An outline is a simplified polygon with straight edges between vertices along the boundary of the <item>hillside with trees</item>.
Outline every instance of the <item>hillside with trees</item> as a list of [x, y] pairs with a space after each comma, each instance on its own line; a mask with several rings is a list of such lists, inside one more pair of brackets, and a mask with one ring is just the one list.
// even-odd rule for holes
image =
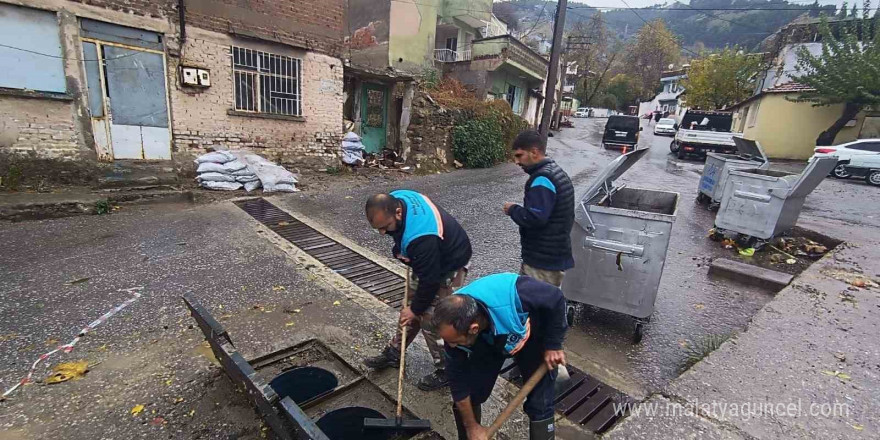
[[[615, 38], [627, 40], [635, 36], [644, 24], [659, 19], [664, 21], [667, 27], [680, 38], [681, 44], [697, 53], [704, 49], [718, 49], [728, 46], [736, 46], [747, 49], [754, 49], [765, 38], [783, 26], [803, 15], [818, 17], [823, 11], [828, 15], [835, 15], [836, 6], [790, 2], [786, 0], [691, 0], [689, 4], [677, 2], [645, 8], [606, 10], [601, 11], [609, 32]], [[546, 39], [552, 32], [552, 22], [556, 3], [537, 0], [515, 0], [494, 3], [493, 8], [498, 16], [512, 24], [516, 31], [539, 39]], [[566, 24], [566, 30], [570, 30], [580, 21], [589, 21], [597, 10], [589, 6], [589, 0], [584, 3], [569, 2]]]

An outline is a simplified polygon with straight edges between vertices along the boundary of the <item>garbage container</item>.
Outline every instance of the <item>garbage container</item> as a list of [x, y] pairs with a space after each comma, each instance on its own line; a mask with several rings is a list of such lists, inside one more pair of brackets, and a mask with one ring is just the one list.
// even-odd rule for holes
[[757, 141], [744, 139], [740, 137], [734, 137], [733, 140], [738, 150], [738, 154], [708, 153], [698, 188], [698, 202], [708, 201], [710, 209], [716, 209], [722, 197], [724, 185], [729, 175], [729, 171], [733, 169], [750, 168], [765, 169], [770, 165], [763, 150]]
[[768, 240], [791, 229], [795, 225], [807, 195], [815, 189], [837, 164], [837, 158], [822, 158], [812, 161], [799, 175], [780, 171], [756, 169], [737, 169], [729, 171], [729, 177], [724, 189], [719, 211], [715, 221], [717, 233], [732, 232], [749, 237], [749, 246], [754, 246], [757, 240]]
[[672, 225], [676, 217], [679, 194], [674, 192], [629, 188], [624, 185], [615, 186], [613, 182], [648, 152], [642, 148], [620, 156], [609, 164], [579, 197], [575, 210], [575, 223], [571, 235], [575, 267], [566, 272], [562, 289], [568, 302], [567, 317], [569, 321], [574, 321], [575, 305], [581, 303], [629, 315], [635, 318], [634, 344], [641, 340], [644, 324], [652, 314], [666, 256]]

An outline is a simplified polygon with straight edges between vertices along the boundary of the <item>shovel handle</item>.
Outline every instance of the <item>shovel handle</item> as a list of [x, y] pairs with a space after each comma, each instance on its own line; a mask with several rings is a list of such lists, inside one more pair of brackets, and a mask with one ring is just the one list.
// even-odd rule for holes
[[[402, 326], [401, 331], [400, 356], [398, 382], [398, 390], [396, 416], [398, 421], [402, 420], [402, 407], [403, 389], [405, 366], [407, 331], [407, 326]], [[410, 268], [407, 266], [404, 297], [403, 296], [402, 307], [405, 308], [408, 306], [408, 296], [410, 288]]]
[[508, 404], [488, 429], [487, 434], [487, 438], [492, 438], [512, 414], [516, 408], [520, 406], [527, 396], [542, 379], [548, 371], [546, 363], [542, 362], [538, 369], [532, 375], [517, 394]]

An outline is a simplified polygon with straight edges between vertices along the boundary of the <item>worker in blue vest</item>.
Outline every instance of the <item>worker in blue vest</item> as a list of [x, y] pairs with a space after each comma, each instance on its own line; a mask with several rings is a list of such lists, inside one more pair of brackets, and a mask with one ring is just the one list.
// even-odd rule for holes
[[400, 327], [395, 333], [389, 344], [379, 355], [365, 359], [365, 365], [373, 369], [394, 368], [398, 367], [401, 354], [421, 330], [434, 362], [435, 371], [422, 378], [417, 386], [426, 391], [442, 388], [448, 385], [444, 364], [442, 341], [433, 329], [431, 317], [435, 303], [452, 294], [453, 288], [462, 286], [466, 273], [466, 266], [472, 255], [470, 240], [465, 231], [454, 218], [424, 195], [410, 190], [398, 190], [385, 194], [377, 194], [369, 198], [366, 204], [366, 216], [372, 227], [382, 234], [390, 235], [394, 239], [393, 255], [411, 268], [409, 299], [410, 304], [402, 309], [399, 316], [399, 325], [408, 327], [407, 338], [402, 350]]
[[512, 356], [526, 380], [545, 362], [550, 370], [529, 394], [522, 408], [530, 420], [530, 440], [550, 440], [555, 438], [554, 411], [556, 368], [566, 363], [563, 342], [567, 327], [565, 318], [565, 300], [559, 288], [531, 277], [509, 273], [501, 273], [480, 278], [439, 302], [434, 311], [434, 326], [445, 342], [446, 365], [453, 401], [453, 411], [460, 439], [477, 440], [486, 439], [486, 428], [481, 425], [481, 405], [490, 395], [505, 359]]

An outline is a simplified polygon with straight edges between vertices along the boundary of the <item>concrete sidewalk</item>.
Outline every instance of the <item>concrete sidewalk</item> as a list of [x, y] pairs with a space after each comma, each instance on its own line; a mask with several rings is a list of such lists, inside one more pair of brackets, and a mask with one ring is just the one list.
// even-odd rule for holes
[[879, 335], [880, 290], [875, 283], [880, 275], [880, 253], [876, 239], [867, 239], [862, 228], [856, 230], [841, 224], [829, 232], [850, 242], [841, 245], [798, 277], [755, 316], [745, 332], [731, 339], [665, 388], [631, 409], [631, 415], [602, 438], [613, 439], [658, 439], [681, 438], [721, 439], [829, 439], [880, 438], [880, 341]]

